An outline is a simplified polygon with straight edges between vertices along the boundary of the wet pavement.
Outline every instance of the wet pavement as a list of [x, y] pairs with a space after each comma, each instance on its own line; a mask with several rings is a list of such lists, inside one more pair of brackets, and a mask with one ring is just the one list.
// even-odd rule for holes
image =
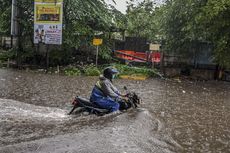
[[105, 153], [109, 152], [114, 153], [149, 153], [154, 152], [158, 153], [179, 152], [211, 152], [215, 153], [222, 152], [230, 153], [230, 83], [213, 81], [203, 82], [193, 82], [189, 81], [152, 79], [144, 81], [120, 80], [115, 80], [115, 84], [120, 90], [125, 85], [131, 90], [136, 92], [142, 99], [141, 108], [134, 110], [130, 110], [124, 113], [110, 114], [100, 117], [92, 115], [74, 115], [70, 116], [66, 115], [70, 108], [71, 101], [76, 95], [80, 95], [84, 97], [89, 97], [91, 90], [98, 77], [72, 77], [57, 75], [42, 74], [20, 71], [0, 69], [0, 152], [6, 153], [21, 152], [37, 152], [46, 153], [50, 152], [67, 153]]

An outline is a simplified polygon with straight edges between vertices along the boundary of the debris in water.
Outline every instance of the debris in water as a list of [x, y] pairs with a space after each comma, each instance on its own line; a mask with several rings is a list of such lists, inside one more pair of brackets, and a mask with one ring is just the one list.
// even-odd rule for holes
[[161, 112], [161, 116], [164, 117], [165, 115], [165, 113], [163, 112]]

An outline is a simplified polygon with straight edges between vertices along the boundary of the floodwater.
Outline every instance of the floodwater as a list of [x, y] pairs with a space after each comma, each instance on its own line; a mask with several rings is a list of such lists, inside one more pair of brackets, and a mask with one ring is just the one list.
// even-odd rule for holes
[[220, 153], [226, 153], [230, 152], [230, 83], [213, 81], [203, 82], [193, 82], [189, 81], [152, 79], [144, 81], [120, 80], [115, 80], [115, 84], [121, 89], [125, 85], [131, 90], [136, 92], [142, 99], [142, 103], [140, 108], [136, 110], [130, 110], [124, 113], [110, 114], [100, 117], [93, 115], [74, 115], [70, 116], [66, 115], [70, 108], [71, 101], [76, 95], [80, 95], [84, 97], [89, 97], [92, 88], [98, 77], [71, 77], [55, 75], [32, 73], [20, 71], [0, 69], [0, 153], [32, 153], [36, 152], [45, 153], [109, 153], [169, 153], [173, 152]]

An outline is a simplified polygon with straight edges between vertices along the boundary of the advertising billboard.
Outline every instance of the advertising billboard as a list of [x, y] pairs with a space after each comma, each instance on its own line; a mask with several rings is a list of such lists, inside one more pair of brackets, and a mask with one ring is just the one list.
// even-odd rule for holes
[[48, 44], [52, 44], [61, 45], [62, 43], [62, 28], [63, 8], [63, 1], [61, 0], [35, 0], [34, 13], [34, 43], [36, 44], [41, 43]]

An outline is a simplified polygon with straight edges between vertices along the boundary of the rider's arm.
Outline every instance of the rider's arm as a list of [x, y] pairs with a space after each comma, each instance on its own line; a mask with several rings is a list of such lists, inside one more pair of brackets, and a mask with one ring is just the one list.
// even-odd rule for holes
[[111, 84], [111, 89], [117, 94], [120, 96], [122, 96], [122, 95], [116, 87], [111, 83], [110, 86]]
[[101, 85], [103, 92], [108, 96], [112, 98], [116, 98], [114, 99], [119, 98], [121, 97], [120, 92], [116, 89], [117, 90], [113, 90], [115, 89], [111, 82], [107, 81], [104, 81]]

